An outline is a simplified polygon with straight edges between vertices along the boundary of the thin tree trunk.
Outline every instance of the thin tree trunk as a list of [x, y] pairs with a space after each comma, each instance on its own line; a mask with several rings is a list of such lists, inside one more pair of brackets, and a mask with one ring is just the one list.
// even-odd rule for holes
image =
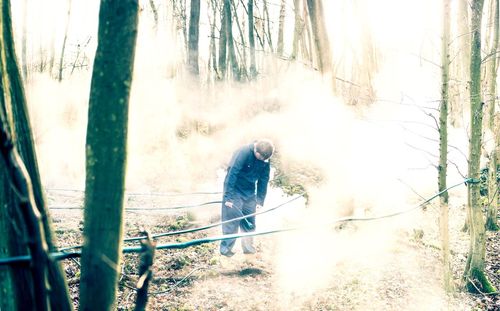
[[225, 79], [227, 70], [227, 29], [228, 25], [227, 20], [228, 19], [226, 5], [227, 0], [224, 0], [223, 8], [221, 14], [222, 14], [220, 34], [219, 43], [219, 52], [218, 65], [220, 73], [219, 79]]
[[231, 1], [232, 7], [234, 11], [234, 16], [237, 28], [238, 29], [241, 40], [242, 52], [240, 52], [240, 50], [237, 45], [236, 48], [235, 46], [237, 52], [238, 50], [238, 54], [240, 57], [240, 63], [244, 65], [241, 66], [241, 72], [239, 73], [239, 77], [246, 76], [248, 77], [246, 69], [247, 58], [246, 55], [246, 46], [245, 37], [242, 28], [240, 24], [236, 5], [235, 7], [234, 1]]
[[500, 128], [498, 114], [496, 110], [497, 100], [497, 91], [496, 89], [498, 65], [497, 60], [499, 51], [498, 47], [499, 41], [499, 0], [494, 0], [494, 9], [493, 22], [494, 26], [493, 37], [493, 42], [491, 50], [492, 59], [489, 64], [488, 68], [490, 72], [489, 77], [490, 81], [489, 82], [488, 106], [488, 126], [492, 133], [495, 144], [490, 156], [490, 160], [488, 184], [488, 202], [489, 202], [487, 211], [486, 228], [492, 231], [498, 231], [500, 228], [497, 221], [499, 197], [500, 182], [497, 180], [498, 166], [498, 160], [500, 152]]
[[307, 0], [308, 9], [309, 15], [311, 22], [312, 30], [314, 38], [318, 69], [322, 73], [332, 72], [332, 58], [330, 46], [323, 15], [322, 0]]
[[475, 292], [477, 287], [482, 293], [489, 293], [497, 291], [487, 278], [485, 271], [485, 223], [482, 211], [480, 199], [480, 162], [482, 134], [483, 104], [481, 98], [481, 23], [484, 0], [472, 0], [472, 16], [471, 29], [472, 33], [470, 77], [471, 76], [470, 96], [471, 106], [471, 123], [470, 127], [471, 135], [469, 147], [469, 177], [474, 181], [468, 184], [468, 209], [470, 210], [471, 220], [469, 229], [471, 240], [470, 250], [468, 255], [465, 273], [467, 287], [469, 291]]
[[279, 25], [278, 34], [277, 52], [279, 56], [283, 56], [284, 48], [284, 29], [286, 9], [286, 2], [285, 0], [281, 0], [280, 7]]
[[154, 0], [149, 0], [149, 4], [151, 8], [153, 14], [154, 22], [154, 26], [155, 34], [158, 28], [159, 17], [158, 14], [158, 9], [155, 4]]
[[[470, 29], [469, 6], [469, 0], [458, 0], [458, 13], [457, 24], [459, 44], [459, 52], [456, 64], [457, 72], [457, 77], [461, 77], [458, 87], [458, 93], [459, 95], [456, 100], [450, 102], [450, 124], [458, 128], [462, 122], [463, 112], [463, 108], [469, 104], [468, 91], [470, 76]], [[467, 230], [467, 222], [464, 226], [464, 230]]]
[[[35, 203], [39, 211], [47, 245], [50, 251], [56, 250], [50, 221], [44, 198], [37, 162], [36, 153], [23, 84], [19, 73], [12, 35], [10, 12], [10, 5], [9, 1], [2, 1], [3, 41], [4, 56], [6, 63], [4, 67], [3, 87], [8, 89], [10, 95], [12, 114], [12, 120], [17, 149], [22, 159], [31, 178], [31, 182]], [[50, 301], [51, 307], [55, 310], [71, 310], [71, 305], [64, 277], [64, 273], [59, 263], [50, 261], [49, 263], [49, 279], [52, 288], [50, 292]]]
[[[45, 237], [48, 249], [52, 251], [56, 249], [53, 240], [53, 235], [45, 203], [38, 169], [36, 155], [24, 89], [20, 75], [19, 68], [17, 62], [12, 34], [10, 11], [10, 4], [8, 0], [2, 2], [2, 19], [3, 29], [1, 42], [3, 42], [1, 59], [6, 61], [2, 65], [2, 89], [9, 94], [7, 100], [2, 100], [5, 106], [9, 104], [10, 108], [3, 108], [3, 110], [12, 125], [11, 130], [14, 136], [16, 143], [16, 147], [26, 167], [27, 171], [30, 176], [34, 200], [34, 205], [38, 207], [38, 210], [33, 212], [39, 212], [42, 227], [41, 231]], [[53, 310], [71, 310], [71, 306], [67, 289], [64, 278], [64, 274], [59, 263], [50, 261], [48, 263], [49, 281], [51, 285], [50, 298], [50, 304]], [[17, 235], [22, 234], [22, 237], [17, 236], [16, 242], [18, 251], [26, 250], [26, 245], [18, 242], [27, 239], [22, 232], [23, 225], [17, 224], [15, 230]], [[19, 299], [19, 304], [29, 304], [34, 303], [25, 297]]]
[[68, 34], [69, 26], [71, 15], [71, 10], [72, 0], [68, 0], [68, 8], [67, 19], [65, 28], [65, 32], [61, 52], [59, 64], [58, 81], [61, 82], [62, 80], [64, 65], [64, 58], [67, 40]]
[[[449, 93], [449, 70], [450, 58], [449, 53], [450, 31], [450, 0], [443, 0], [443, 27], [442, 50], [442, 74], [441, 99], [439, 125], [440, 139], [440, 153], [438, 171], [438, 191], [441, 192], [447, 188], [447, 184], [446, 180], [447, 176], [448, 134], [447, 129]], [[446, 292], [453, 292], [453, 281], [450, 262], [449, 231], [448, 201], [449, 197], [447, 192], [443, 192], [440, 197], [440, 217], [439, 219], [442, 247], [443, 279]]]
[[248, 0], [248, 31], [250, 50], [250, 78], [253, 79], [256, 77], [257, 73], [256, 64], [255, 47], [254, 26], [255, 28], [254, 17], [254, 0]]
[[267, 36], [268, 42], [270, 49], [271, 52], [274, 52], [274, 50], [271, 36], [270, 21], [269, 11], [268, 9], [267, 0], [263, 0], [263, 11], [264, 9], [263, 15], [264, 19], [264, 23], [263, 25], [267, 26], [267, 32], [264, 27], [263, 29], [264, 31], [263, 32], [264, 36]]
[[209, 60], [209, 73], [212, 68], [214, 72], [216, 77], [218, 76], [217, 59], [216, 47], [215, 38], [215, 21], [217, 13], [217, 7], [215, 1], [216, 0], [211, 0], [212, 11], [212, 15], [211, 16], [208, 12], [208, 16], [210, 23], [210, 34], [209, 55], [210, 53]]
[[188, 55], [188, 68], [190, 73], [195, 76], [199, 76], [199, 70], [198, 59], [199, 51], [198, 53], [199, 45], [199, 30], [200, 8], [200, 0], [191, 0], [190, 16], [189, 23], [189, 32]]
[[[176, 13], [178, 21], [179, 22], [181, 31], [185, 49], [184, 51], [188, 51], [188, 31], [187, 26], [186, 5], [186, 0], [173, 0], [174, 12], [176, 8], [178, 12]], [[177, 6], [178, 3], [178, 8]]]
[[225, 0], [225, 5], [227, 1], [227, 5], [225, 7], [227, 11], [227, 17], [226, 21], [227, 25], [226, 32], [227, 30], [227, 40], [229, 56], [230, 61], [233, 80], [238, 81], [240, 80], [239, 67], [238, 62], [236, 56], [234, 45], [234, 41], [232, 29], [232, 19], [231, 6], [232, 8], [231, 2], [234, 0]]
[[28, 81], [28, 75], [27, 54], [27, 34], [28, 12], [28, 0], [25, 0], [23, 4], [23, 15], [22, 34], [21, 43], [22, 49], [21, 53], [22, 73], [24, 80], [24, 81]]
[[304, 33], [304, 37], [301, 38], [302, 45], [301, 46], [304, 57], [309, 63], [312, 67], [313, 59], [313, 50], [312, 46], [313, 42], [311, 32], [311, 25], [310, 20], [308, 17], [308, 13], [307, 4], [305, 0], [303, 0], [303, 15], [304, 27], [305, 31]]
[[499, 4], [499, 0], [493, 0], [494, 6], [494, 13], [492, 19], [492, 24], [494, 25], [492, 33], [492, 46], [490, 51], [491, 59], [487, 70], [489, 71], [489, 89], [487, 102], [488, 112], [488, 125], [489, 129], [494, 130], [494, 120], [496, 101], [496, 90], [497, 78], [499, 51], [498, 47], [499, 45]]
[[138, 0], [128, 0], [112, 1], [102, 0], [100, 6], [98, 36], [98, 44], [93, 69], [89, 102], [86, 147], [86, 180], [84, 220], [84, 242], [81, 261], [82, 266], [80, 294], [80, 310], [115, 310], [116, 294], [122, 245], [123, 223], [123, 200], [126, 166], [126, 148], [129, 98], [132, 80], [137, 32], [139, 8]]
[[294, 32], [292, 48], [292, 53], [290, 57], [290, 59], [294, 60], [298, 58], [298, 55], [299, 41], [302, 37], [302, 34], [304, 26], [301, 19], [301, 12], [300, 7], [301, 5], [300, 0], [294, 0]]

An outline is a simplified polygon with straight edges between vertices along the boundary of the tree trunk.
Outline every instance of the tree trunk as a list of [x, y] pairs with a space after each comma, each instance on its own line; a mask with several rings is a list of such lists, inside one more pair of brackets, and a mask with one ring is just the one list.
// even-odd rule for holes
[[248, 0], [248, 33], [249, 37], [250, 53], [250, 78], [253, 79], [256, 77], [257, 73], [256, 64], [255, 47], [254, 26], [255, 28], [254, 21], [254, 0]]
[[[470, 30], [469, 7], [468, 0], [458, 0], [458, 13], [457, 24], [459, 44], [459, 51], [456, 64], [457, 77], [461, 77], [460, 82], [458, 85], [458, 95], [456, 99], [450, 102], [450, 125], [457, 127], [462, 123], [463, 108], [468, 104], [469, 99], [467, 95], [468, 91], [470, 76], [470, 34], [469, 36]], [[466, 223], [463, 228], [466, 229], [468, 225]]]
[[496, 291], [494, 287], [489, 281], [484, 271], [485, 265], [485, 224], [481, 207], [480, 196], [480, 161], [482, 134], [482, 120], [483, 116], [481, 96], [481, 23], [484, 0], [472, 0], [472, 15], [471, 30], [472, 34], [471, 47], [471, 63], [470, 68], [471, 84], [470, 88], [471, 116], [469, 154], [469, 177], [474, 181], [468, 184], [468, 208], [470, 211], [471, 220], [469, 229], [471, 240], [470, 250], [468, 255], [465, 273], [467, 287], [469, 291], [475, 292], [477, 287], [482, 293], [490, 293]]
[[494, 7], [493, 22], [494, 26], [493, 35], [493, 42], [490, 55], [492, 55], [492, 59], [489, 63], [488, 68], [490, 72], [489, 77], [489, 88], [487, 104], [488, 102], [488, 126], [492, 133], [495, 144], [490, 156], [490, 160], [488, 184], [489, 191], [488, 192], [488, 205], [486, 223], [486, 229], [493, 231], [498, 231], [500, 228], [497, 222], [499, 195], [500, 182], [497, 180], [498, 166], [498, 159], [500, 152], [500, 133], [498, 116], [498, 112], [496, 112], [497, 98], [497, 92], [496, 88], [498, 64], [497, 60], [498, 56], [499, 30], [499, 0], [494, 0]]
[[285, 16], [286, 2], [285, 0], [281, 0], [280, 7], [279, 24], [278, 35], [277, 52], [279, 56], [283, 56], [284, 48], [284, 28]]
[[487, 63], [489, 64], [488, 69], [489, 73], [489, 86], [487, 103], [488, 111], [488, 125], [489, 129], [493, 131], [495, 127], [494, 122], [495, 118], [496, 98], [497, 93], [496, 90], [497, 78], [499, 51], [498, 47], [499, 45], [499, 17], [499, 0], [493, 0], [493, 5], [494, 11], [492, 19], [492, 23], [494, 25], [492, 33], [492, 44], [490, 52], [491, 61]]
[[[216, 0], [211, 0], [210, 3], [212, 7], [212, 18], [214, 19], [210, 19], [210, 15], [209, 14], [210, 26], [210, 35], [209, 54], [210, 52], [209, 61], [209, 69], [212, 69], [213, 69], [214, 72], [216, 77], [218, 76], [217, 59], [216, 47], [215, 38], [215, 24], [216, 24], [215, 20], [217, 13], [217, 7], [215, 1]], [[212, 67], [210, 68], [210, 64]]]
[[21, 47], [22, 45], [21, 52], [22, 73], [24, 81], [28, 82], [28, 75], [27, 54], [27, 34], [28, 12], [28, 0], [25, 0], [23, 4], [23, 19], [22, 30]]
[[227, 29], [228, 25], [227, 20], [228, 19], [226, 5], [227, 0], [224, 0], [223, 8], [222, 13], [221, 25], [219, 43], [219, 54], [218, 65], [220, 73], [219, 79], [225, 79], [227, 70]]
[[[447, 184], [446, 180], [447, 176], [448, 133], [447, 128], [448, 112], [449, 84], [449, 70], [450, 58], [449, 53], [450, 31], [450, 0], [443, 0], [443, 27], [442, 50], [442, 73], [441, 100], [439, 124], [440, 144], [440, 153], [438, 171], [438, 191], [441, 192], [447, 188]], [[453, 292], [453, 282], [450, 261], [449, 232], [448, 225], [449, 225], [448, 208], [448, 192], [443, 192], [440, 197], [440, 217], [439, 221], [442, 245], [442, 253], [443, 271], [444, 287], [447, 292]]]
[[158, 28], [159, 17], [158, 14], [158, 9], [156, 5], [155, 4], [154, 0], [149, 0], [149, 4], [151, 8], [153, 14], [154, 22], [154, 28], [155, 34]]
[[190, 16], [189, 23], [189, 31], [188, 54], [188, 68], [190, 73], [195, 76], [199, 75], [198, 55], [199, 43], [199, 30], [200, 8], [200, 0], [191, 0]]
[[[267, 0], [263, 0], [263, 18], [264, 16], [263, 31], [264, 37], [268, 36], [267, 37], [269, 46], [271, 52], [274, 52], [273, 44], [272, 42], [270, 25], [271, 21], [270, 22], [269, 12], [267, 4]], [[267, 32], [266, 29], [266, 25], [267, 27]]]
[[120, 258], [122, 245], [123, 221], [123, 199], [126, 165], [126, 148], [129, 98], [132, 80], [139, 9], [138, 0], [123, 0], [117, 1], [101, 0], [99, 16], [98, 43], [93, 69], [90, 93], [86, 145], [86, 183], [84, 221], [84, 242], [81, 261], [82, 267], [80, 297], [80, 310], [115, 310], [115, 305], [118, 275], [120, 270]]
[[247, 59], [246, 52], [246, 46], [245, 37], [242, 28], [240, 24], [236, 5], [235, 7], [234, 1], [231, 1], [231, 4], [234, 11], [234, 16], [237, 28], [238, 29], [241, 40], [241, 47], [243, 48], [239, 49], [237, 45], [235, 48], [238, 53], [240, 60], [241, 68], [239, 65], [238, 71], [240, 81], [244, 76], [248, 78], [248, 74], [246, 68]]
[[294, 0], [294, 32], [292, 48], [292, 53], [290, 57], [293, 60], [297, 59], [298, 55], [299, 40], [302, 37], [303, 25], [301, 18], [301, 14], [300, 5], [301, 5], [300, 0]]
[[332, 58], [329, 40], [323, 14], [322, 0], [307, 0], [308, 11], [312, 29], [314, 40], [314, 45], [316, 53], [317, 61], [317, 65], [320, 72], [323, 73], [332, 72]]
[[239, 68], [234, 46], [234, 41], [232, 29], [232, 19], [231, 6], [232, 8], [231, 2], [234, 0], [224, 0], [224, 8], [226, 16], [226, 23], [227, 41], [229, 56], [230, 63], [233, 80], [238, 81], [240, 80]]
[[[35, 203], [40, 214], [44, 233], [49, 250], [54, 251], [56, 248], [45, 202], [38, 167], [33, 137], [24, 90], [15, 53], [10, 14], [10, 1], [2, 1], [2, 19], [3, 31], [1, 35], [3, 44], [2, 49], [3, 58], [6, 62], [2, 65], [3, 69], [2, 82], [3, 91], [9, 94], [7, 102], [5, 99], [3, 104], [11, 108], [3, 108], [11, 125], [11, 131], [16, 142], [16, 146], [30, 176]], [[56, 310], [70, 310], [71, 306], [64, 277], [64, 273], [59, 263], [55, 262], [49, 262], [49, 281], [51, 285], [50, 298], [51, 307]], [[17, 249], [24, 254], [26, 253], [26, 246], [19, 242], [19, 240], [26, 240], [26, 237], [16, 236]], [[30, 301], [22, 298], [19, 303], [30, 303]], [[16, 226], [22, 228], [22, 225], [17, 224]], [[18, 231], [17, 234], [23, 234]]]
[[308, 17], [308, 13], [307, 2], [306, 0], [302, 0], [303, 2], [303, 19], [302, 17], [303, 23], [303, 35], [300, 40], [303, 57], [307, 60], [310, 65], [313, 66], [313, 49], [312, 44], [313, 40], [311, 34], [311, 25], [310, 20]]
[[68, 8], [67, 19], [66, 23], [64, 37], [61, 52], [59, 64], [58, 79], [59, 82], [63, 81], [62, 80], [64, 65], [64, 58], [67, 40], [68, 34], [69, 26], [71, 15], [71, 8], [72, 0], [68, 0]]

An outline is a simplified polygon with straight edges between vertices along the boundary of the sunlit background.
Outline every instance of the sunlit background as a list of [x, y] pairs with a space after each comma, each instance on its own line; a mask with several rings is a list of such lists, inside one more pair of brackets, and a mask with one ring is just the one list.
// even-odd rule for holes
[[[202, 1], [200, 37], [200, 80], [193, 81], [184, 72], [185, 51], [182, 35], [171, 15], [171, 1], [156, 1], [160, 18], [156, 27], [149, 1], [141, 1], [140, 24], [130, 106], [127, 184], [127, 191], [164, 192], [220, 191], [224, 168], [236, 147], [260, 137], [270, 137], [276, 144], [283, 169], [311, 171], [322, 177], [320, 183], [305, 179], [303, 185], [309, 195], [309, 207], [305, 209], [303, 199], [288, 210], [261, 217], [262, 229], [280, 225], [307, 223], [350, 215], [378, 215], [414, 206], [437, 191], [438, 132], [434, 120], [429, 114], [437, 111], [440, 95], [441, 2], [432, 0], [324, 1], [324, 14], [330, 38], [335, 71], [339, 74], [335, 85], [341, 86], [368, 71], [365, 55], [366, 38], [370, 38], [378, 56], [374, 73], [370, 78], [373, 90], [355, 89], [351, 97], [334, 95], [331, 77], [323, 76], [307, 64], [288, 60], [293, 33], [293, 1], [287, 2], [284, 56], [280, 58], [266, 53], [257, 53], [261, 76], [253, 83], [223, 83], [206, 78], [208, 64], [209, 22], [206, 1]], [[23, 24], [25, 29], [29, 74], [26, 81], [26, 89], [35, 135], [43, 184], [49, 188], [83, 189], [85, 181], [85, 131], [92, 62], [97, 42], [98, 1], [45, 0], [28, 2], [28, 10], [24, 10], [24, 1], [12, 1], [18, 56], [22, 50]], [[332, 280], [324, 278], [335, 270], [353, 271], [345, 262], [352, 262], [362, 271], [373, 271], [360, 280], [368, 287], [384, 276], [377, 274], [379, 266], [390, 261], [393, 256], [401, 256], [407, 270], [418, 269], [418, 260], [403, 250], [394, 251], [401, 228], [419, 227], [426, 217], [417, 212], [378, 225], [366, 225], [351, 234], [313, 231], [281, 237], [276, 257], [278, 282], [284, 293], [314, 291]], [[460, 127], [450, 129], [450, 162], [449, 183], [460, 182], [466, 173], [467, 119], [466, 108]], [[409, 295], [424, 310], [439, 309], [446, 303], [439, 288], [439, 279], [426, 283], [426, 291]], [[285, 196], [280, 189], [272, 188], [266, 204], [270, 207], [282, 201]], [[464, 203], [465, 187], [452, 191], [452, 204], [458, 206]], [[60, 59], [65, 33], [67, 33], [62, 80], [58, 81]], [[270, 16], [279, 16], [279, 2], [269, 4]], [[55, 61], [53, 70], [47, 70], [52, 56]], [[411, 283], [411, 290], [417, 290], [420, 285]], [[321, 258], [310, 255], [322, 251]]]

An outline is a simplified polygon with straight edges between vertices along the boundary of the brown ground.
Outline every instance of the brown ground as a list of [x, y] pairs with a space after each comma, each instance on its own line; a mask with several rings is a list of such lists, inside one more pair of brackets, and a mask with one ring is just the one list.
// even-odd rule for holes
[[[373, 248], [376, 239], [366, 243], [360, 234], [368, 226], [389, 226], [387, 221], [371, 224], [351, 224], [341, 229], [327, 229], [335, 234], [335, 238], [318, 249], [314, 243], [303, 242], [299, 233], [287, 234], [283, 233], [259, 237], [256, 241], [259, 253], [255, 255], [243, 255], [237, 247], [237, 254], [230, 259], [218, 256], [216, 242], [179, 250], [159, 250], [156, 254], [154, 268], [154, 279], [150, 287], [149, 310], [500, 310], [500, 300], [498, 295], [469, 294], [459, 288], [455, 294], [447, 296], [441, 288], [441, 273], [438, 244], [434, 231], [436, 211], [433, 207], [418, 215], [427, 225], [394, 231], [390, 242]], [[170, 213], [166, 212], [128, 212], [126, 219], [126, 236], [136, 236], [140, 227], [147, 227], [151, 233], [165, 232], [184, 227], [195, 227], [214, 220], [209, 214], [199, 217], [195, 223], [185, 220], [191, 217], [183, 212]], [[81, 244], [81, 210], [53, 210], [53, 216], [61, 247]], [[133, 310], [136, 296], [134, 287], [138, 278], [137, 271], [138, 255], [125, 255], [119, 286], [118, 310]], [[463, 221], [464, 208], [460, 207], [450, 220], [451, 245], [453, 253], [452, 265], [458, 287], [465, 260], [468, 245], [467, 234], [460, 231], [458, 224]], [[496, 287], [500, 289], [500, 233], [488, 233], [486, 272]], [[78, 260], [67, 260], [64, 265], [70, 285], [71, 294], [77, 307], [79, 272]], [[206, 236], [219, 235], [219, 228], [176, 237], [162, 238], [158, 243], [179, 242]], [[79, 199], [69, 198], [60, 203], [79, 203]], [[51, 204], [62, 199], [52, 197]], [[210, 208], [216, 214], [217, 206]]]

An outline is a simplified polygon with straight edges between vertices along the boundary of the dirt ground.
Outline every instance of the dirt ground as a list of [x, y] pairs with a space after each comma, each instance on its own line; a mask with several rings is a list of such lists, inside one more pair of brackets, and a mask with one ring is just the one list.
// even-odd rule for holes
[[[254, 255], [243, 255], [238, 245], [235, 256], [229, 258], [218, 256], [218, 243], [209, 243], [178, 250], [158, 250], [155, 257], [154, 277], [149, 290], [148, 310], [380, 310], [500, 310], [500, 300], [498, 295], [469, 294], [461, 288], [460, 280], [464, 268], [469, 236], [460, 230], [465, 212], [464, 206], [453, 207], [450, 222], [452, 265], [456, 288], [455, 294], [447, 295], [442, 288], [442, 274], [437, 227], [437, 207], [431, 206], [424, 211], [416, 211], [411, 217], [418, 219], [421, 225], [402, 228], [396, 225], [402, 220], [395, 219], [371, 224], [352, 224], [327, 228], [260, 236], [255, 239], [258, 252]], [[201, 216], [195, 217], [184, 210], [172, 211], [130, 211], [126, 213], [126, 236], [137, 236], [139, 228], [146, 228], [152, 234], [194, 227], [217, 221], [218, 206], [212, 206]], [[82, 211], [58, 209], [52, 212], [60, 247], [73, 246], [81, 243]], [[118, 310], [133, 310], [135, 306], [138, 258], [137, 254], [125, 255], [119, 285]], [[500, 233], [488, 233], [486, 272], [496, 287], [500, 289]], [[78, 259], [63, 261], [70, 286], [70, 291], [77, 310], [80, 268]], [[220, 228], [216, 227], [205, 231], [159, 239], [158, 243], [180, 242], [220, 234]], [[81, 206], [81, 199], [74, 195], [62, 196], [49, 196], [49, 205]], [[381, 227], [394, 227], [389, 234], [374, 235], [372, 229], [379, 231]], [[130, 198], [127, 205], [146, 205], [143, 199], [136, 201]], [[158, 207], [162, 205], [148, 197], [149, 205]], [[317, 242], [316, 236], [332, 236]], [[373, 235], [374, 239], [366, 239], [367, 235]]]

